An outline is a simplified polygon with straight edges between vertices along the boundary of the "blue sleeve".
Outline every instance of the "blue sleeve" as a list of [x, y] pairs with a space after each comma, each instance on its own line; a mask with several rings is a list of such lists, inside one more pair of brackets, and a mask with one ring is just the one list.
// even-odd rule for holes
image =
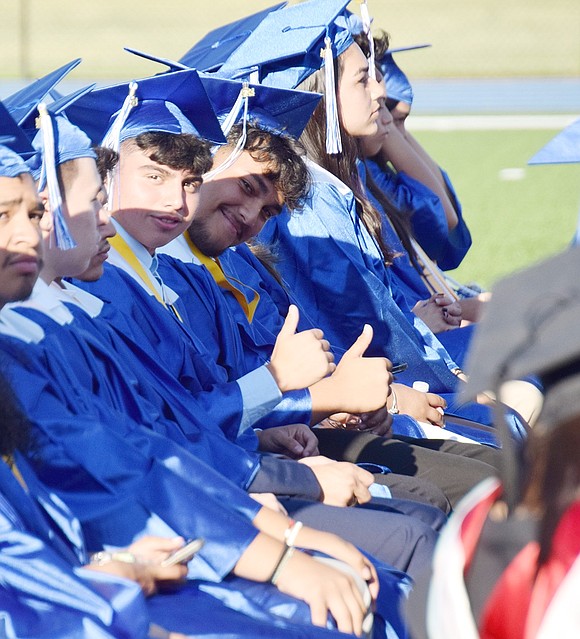
[[90, 547], [99, 548], [106, 544], [125, 546], [140, 533], [151, 513], [155, 513], [181, 536], [206, 538], [206, 545], [192, 563], [198, 577], [216, 580], [230, 572], [241, 554], [258, 532], [250, 523], [260, 506], [211, 468], [168, 439], [135, 424], [122, 414], [110, 413], [106, 419], [101, 406], [97, 411], [92, 397], [66, 382], [66, 371], [51, 371], [66, 385], [61, 391], [33, 366], [24, 366], [20, 358], [9, 367], [9, 379], [33, 425], [37, 454], [34, 460], [40, 478], [60, 495], [83, 524]]

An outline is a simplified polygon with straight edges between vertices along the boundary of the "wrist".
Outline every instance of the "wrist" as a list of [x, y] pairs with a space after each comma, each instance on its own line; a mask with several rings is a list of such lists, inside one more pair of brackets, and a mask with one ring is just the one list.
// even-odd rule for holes
[[397, 395], [393, 386], [391, 384], [391, 405], [389, 409], [388, 407], [388, 411], [391, 415], [395, 415], [400, 413], [398, 404]]
[[126, 551], [100, 551], [92, 554], [90, 557], [90, 564], [92, 565], [101, 566], [109, 563], [115, 561], [123, 563], [132, 564], [137, 563], [137, 558], [133, 553]]

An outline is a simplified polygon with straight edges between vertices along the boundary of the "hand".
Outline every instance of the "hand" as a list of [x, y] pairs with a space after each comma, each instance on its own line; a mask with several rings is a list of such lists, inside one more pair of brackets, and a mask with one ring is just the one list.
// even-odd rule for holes
[[349, 413], [336, 413], [321, 422], [318, 426], [324, 428], [333, 428], [369, 432], [379, 436], [388, 437], [392, 437], [392, 416], [385, 406], [377, 410], [356, 415]]
[[354, 464], [347, 462], [337, 462], [322, 456], [317, 456], [298, 460], [312, 469], [323, 492], [323, 503], [340, 507], [350, 506], [370, 501], [371, 497], [368, 489], [375, 479], [372, 474]]
[[164, 568], [155, 564], [143, 563], [139, 560], [134, 563], [129, 563], [114, 560], [101, 565], [91, 564], [84, 568], [118, 576], [138, 583], [145, 596], [150, 596], [157, 592], [158, 588], [171, 584], [180, 583], [185, 580], [187, 573], [187, 567], [180, 564]]
[[394, 384], [393, 387], [397, 397], [398, 406], [401, 413], [407, 414], [414, 418], [418, 421], [427, 422], [440, 427], [444, 426], [443, 412], [447, 405], [445, 400], [437, 394], [431, 393], [424, 393], [402, 384]]
[[371, 561], [366, 557], [352, 544], [346, 541], [337, 535], [312, 528], [304, 526], [299, 533], [296, 540], [296, 545], [301, 548], [320, 551], [351, 566], [368, 585], [373, 601], [377, 599], [379, 588], [379, 584], [375, 568]]
[[267, 367], [282, 392], [309, 387], [335, 370], [334, 357], [330, 350], [329, 342], [323, 339], [323, 332], [319, 329], [312, 329], [296, 333], [299, 319], [299, 312], [297, 306], [291, 305], [283, 326], [279, 333], [275, 343], [270, 362]]
[[469, 322], [479, 322], [487, 304], [491, 298], [491, 292], [483, 292], [476, 296], [459, 300], [459, 304], [461, 305], [462, 317]]
[[319, 454], [318, 447], [318, 440], [316, 436], [308, 426], [304, 424], [295, 424], [263, 430], [256, 433], [259, 441], [259, 449], [263, 451], [282, 454], [295, 459], [317, 455]]
[[360, 414], [360, 421], [357, 430], [370, 433], [387, 438], [392, 437], [392, 426], [393, 418], [386, 407], [386, 406], [374, 411]]
[[442, 294], [435, 294], [428, 299], [417, 303], [412, 310], [434, 333], [444, 332], [461, 326], [462, 314], [460, 303], [454, 301]]
[[363, 357], [373, 337], [372, 327], [366, 324], [361, 335], [344, 355], [331, 376], [321, 381], [310, 388], [313, 405], [313, 414], [317, 417], [316, 422], [320, 421], [330, 414], [338, 412], [346, 412], [356, 414], [372, 411], [385, 406], [390, 390], [392, 379], [390, 372], [391, 364], [388, 359], [379, 357]]
[[366, 611], [364, 603], [356, 582], [352, 576], [337, 570], [303, 553], [298, 551], [290, 559], [280, 574], [276, 585], [281, 592], [305, 601], [310, 606], [312, 623], [316, 626], [325, 627], [329, 613], [334, 619], [339, 631], [360, 636], [362, 632], [362, 624]]

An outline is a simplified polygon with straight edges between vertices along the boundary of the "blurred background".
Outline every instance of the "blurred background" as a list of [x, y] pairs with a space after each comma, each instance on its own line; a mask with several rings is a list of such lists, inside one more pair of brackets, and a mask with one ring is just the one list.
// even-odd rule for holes
[[[403, 3], [369, 0], [374, 30], [386, 29], [394, 47], [431, 42], [432, 48], [398, 54], [397, 61], [413, 82], [416, 97], [408, 127], [452, 177], [474, 238], [474, 246], [454, 276], [463, 281], [476, 281], [488, 287], [499, 277], [564, 248], [574, 235], [580, 202], [580, 165], [527, 167], [527, 160], [561, 128], [580, 116], [580, 0], [474, 0], [407, 0]], [[23, 86], [27, 79], [34, 79], [76, 57], [84, 58], [63, 86], [66, 91], [90, 82], [106, 83], [157, 74], [161, 67], [124, 52], [124, 45], [177, 60], [209, 30], [274, 4], [274, 0], [211, 0], [168, 0], [162, 3], [145, 0], [2, 0], [2, 37], [0, 41], [0, 98]], [[358, 14], [358, 1], [348, 7]]]

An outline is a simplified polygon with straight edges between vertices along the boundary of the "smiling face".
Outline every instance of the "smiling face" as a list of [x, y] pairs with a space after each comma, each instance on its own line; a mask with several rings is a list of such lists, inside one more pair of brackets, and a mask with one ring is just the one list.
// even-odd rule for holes
[[[268, 219], [280, 213], [283, 205], [282, 199], [273, 182], [268, 176], [269, 163], [256, 161], [248, 151], [243, 151], [232, 165], [214, 177], [204, 182], [200, 189], [198, 204], [188, 232], [194, 243], [207, 256], [218, 256], [229, 247], [242, 243], [254, 237], [262, 228]], [[218, 149], [214, 161], [214, 168], [222, 164], [232, 151], [230, 146]]]
[[368, 61], [357, 44], [353, 44], [339, 57], [339, 76], [337, 97], [341, 123], [348, 134], [355, 137], [377, 134], [380, 100], [385, 98], [384, 87], [368, 75]]
[[0, 177], [0, 308], [9, 302], [26, 299], [31, 293], [41, 268], [42, 246], [39, 226], [43, 213], [43, 208], [31, 176], [27, 174], [14, 178]]
[[141, 149], [130, 140], [122, 145], [118, 165], [118, 199], [113, 216], [130, 235], [144, 246], [152, 255], [157, 248], [165, 245], [185, 231], [189, 224], [197, 203], [201, 177], [195, 174], [193, 169], [175, 169], [152, 160], [155, 151]]

